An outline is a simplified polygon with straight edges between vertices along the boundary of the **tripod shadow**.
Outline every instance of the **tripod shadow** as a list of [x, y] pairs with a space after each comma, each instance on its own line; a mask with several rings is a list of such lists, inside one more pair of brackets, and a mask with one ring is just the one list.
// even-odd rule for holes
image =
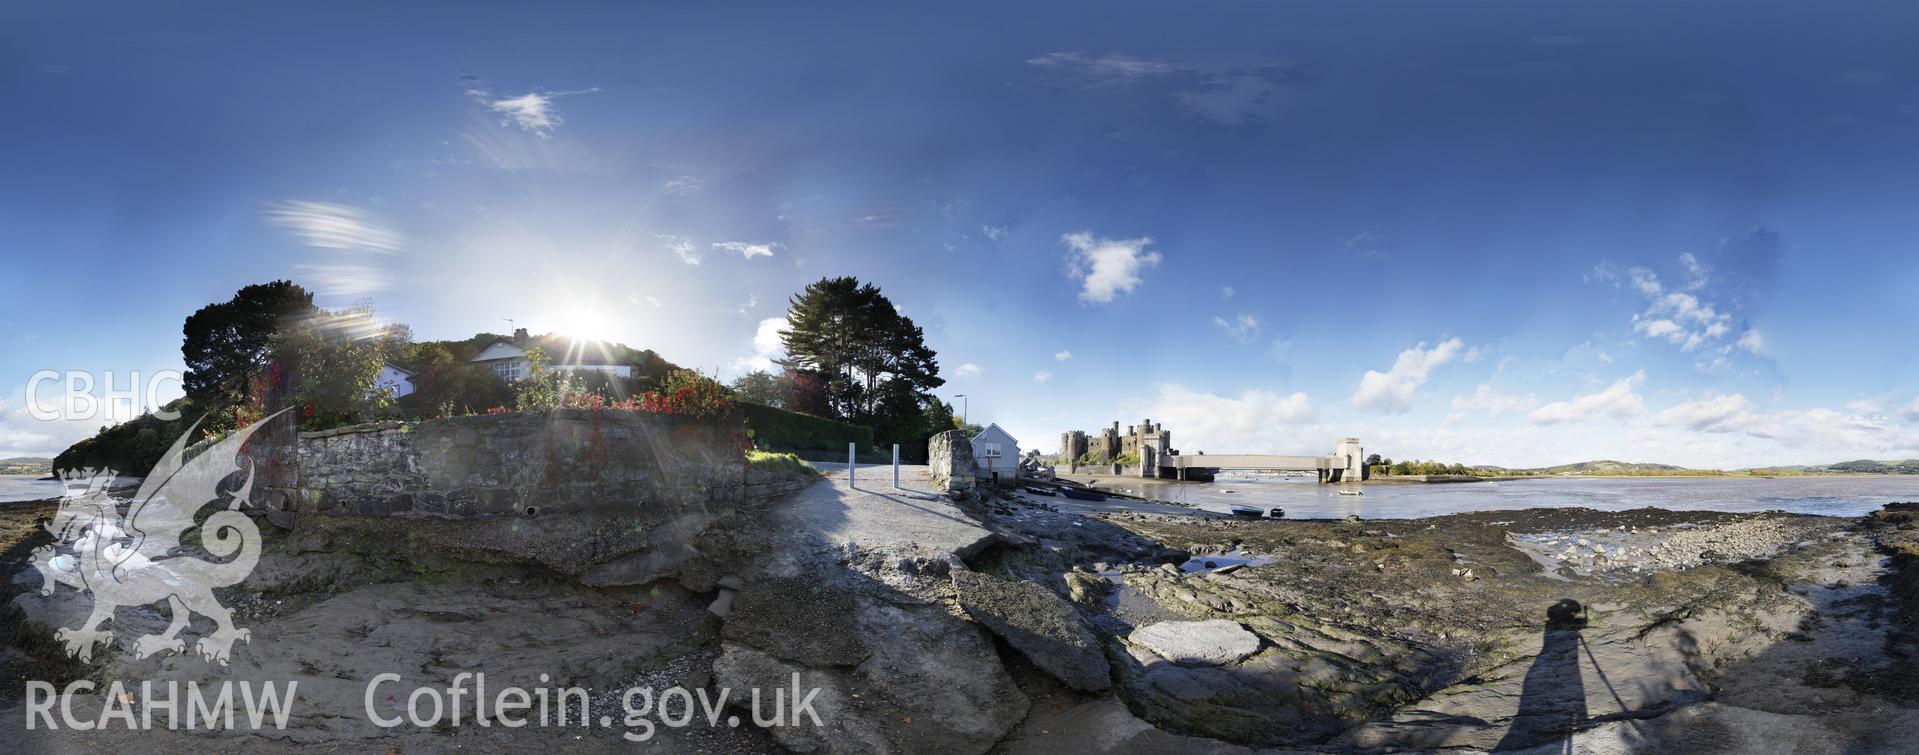
[[1523, 679], [1520, 701], [1511, 726], [1494, 751], [1531, 748], [1551, 743], [1570, 749], [1571, 735], [1587, 718], [1586, 696], [1579, 661], [1582, 638], [1581, 631], [1586, 625], [1581, 604], [1573, 599], [1563, 599], [1548, 608], [1541, 650]]

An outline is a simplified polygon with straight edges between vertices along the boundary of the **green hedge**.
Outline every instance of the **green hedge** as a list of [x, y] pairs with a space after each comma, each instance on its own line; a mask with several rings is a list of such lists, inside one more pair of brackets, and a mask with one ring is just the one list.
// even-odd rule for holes
[[763, 449], [795, 452], [818, 451], [835, 451], [844, 454], [847, 443], [855, 443], [863, 451], [872, 448], [875, 439], [872, 429], [753, 403], [739, 402], [740, 407], [757, 446]]

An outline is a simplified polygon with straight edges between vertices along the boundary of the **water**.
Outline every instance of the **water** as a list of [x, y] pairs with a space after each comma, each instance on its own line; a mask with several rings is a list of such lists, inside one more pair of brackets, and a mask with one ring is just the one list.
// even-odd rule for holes
[[1919, 501], [1919, 476], [1887, 475], [1828, 477], [1576, 478], [1546, 478], [1493, 482], [1428, 484], [1388, 483], [1358, 485], [1364, 496], [1338, 496], [1339, 485], [1321, 485], [1309, 478], [1220, 476], [1213, 484], [1169, 483], [1132, 479], [1102, 479], [1100, 487], [1128, 487], [1149, 498], [1186, 503], [1207, 511], [1227, 514], [1230, 503], [1284, 509], [1288, 518], [1343, 518], [1352, 514], [1367, 518], [1414, 518], [1475, 511], [1554, 507], [1580, 507], [1612, 511], [1646, 507], [1667, 509], [1748, 512], [1774, 510], [1830, 516], [1862, 516], [1894, 501]]
[[0, 502], [8, 502], [38, 500], [59, 497], [63, 490], [62, 482], [56, 481], [44, 481], [37, 478], [45, 475], [0, 475]]

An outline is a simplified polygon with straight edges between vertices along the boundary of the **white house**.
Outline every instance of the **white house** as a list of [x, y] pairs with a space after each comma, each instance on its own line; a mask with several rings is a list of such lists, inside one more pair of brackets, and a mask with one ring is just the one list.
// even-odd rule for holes
[[971, 443], [977, 478], [983, 481], [989, 480], [998, 485], [1013, 485], [1017, 483], [1019, 465], [1021, 454], [1017, 440], [995, 423], [989, 425], [971, 439]]
[[413, 373], [390, 364], [383, 364], [381, 371], [375, 382], [375, 389], [389, 391], [391, 397], [396, 399], [410, 394], [415, 391], [415, 385], [413, 381]]
[[[510, 382], [526, 378], [530, 372], [531, 362], [527, 357], [527, 350], [504, 338], [499, 338], [483, 349], [470, 361], [475, 364], [485, 364], [503, 379]], [[569, 364], [548, 363], [550, 369], [578, 372], [594, 371], [621, 378], [631, 378], [632, 367], [628, 365], [607, 364], [599, 360], [598, 354], [591, 357], [583, 356]]]

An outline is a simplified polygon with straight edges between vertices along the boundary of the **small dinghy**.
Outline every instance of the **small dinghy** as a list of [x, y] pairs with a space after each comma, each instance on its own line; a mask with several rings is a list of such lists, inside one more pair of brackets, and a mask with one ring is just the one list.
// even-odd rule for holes
[[1363, 495], [1363, 492], [1358, 490], [1339, 490], [1337, 493], [1344, 496], [1358, 496]]
[[1280, 519], [1285, 516], [1285, 512], [1283, 508], [1272, 508], [1269, 512], [1269, 516], [1274, 519]]
[[1104, 501], [1108, 499], [1105, 495], [1097, 492], [1070, 487], [1062, 487], [1058, 490], [1064, 495], [1069, 498], [1088, 501]]
[[1056, 489], [1036, 486], [1028, 486], [1023, 489], [1027, 492], [1032, 494], [1051, 497], [1057, 494]]
[[1236, 516], [1256, 518], [1263, 517], [1263, 512], [1259, 508], [1252, 506], [1234, 504], [1229, 506], [1231, 513]]

